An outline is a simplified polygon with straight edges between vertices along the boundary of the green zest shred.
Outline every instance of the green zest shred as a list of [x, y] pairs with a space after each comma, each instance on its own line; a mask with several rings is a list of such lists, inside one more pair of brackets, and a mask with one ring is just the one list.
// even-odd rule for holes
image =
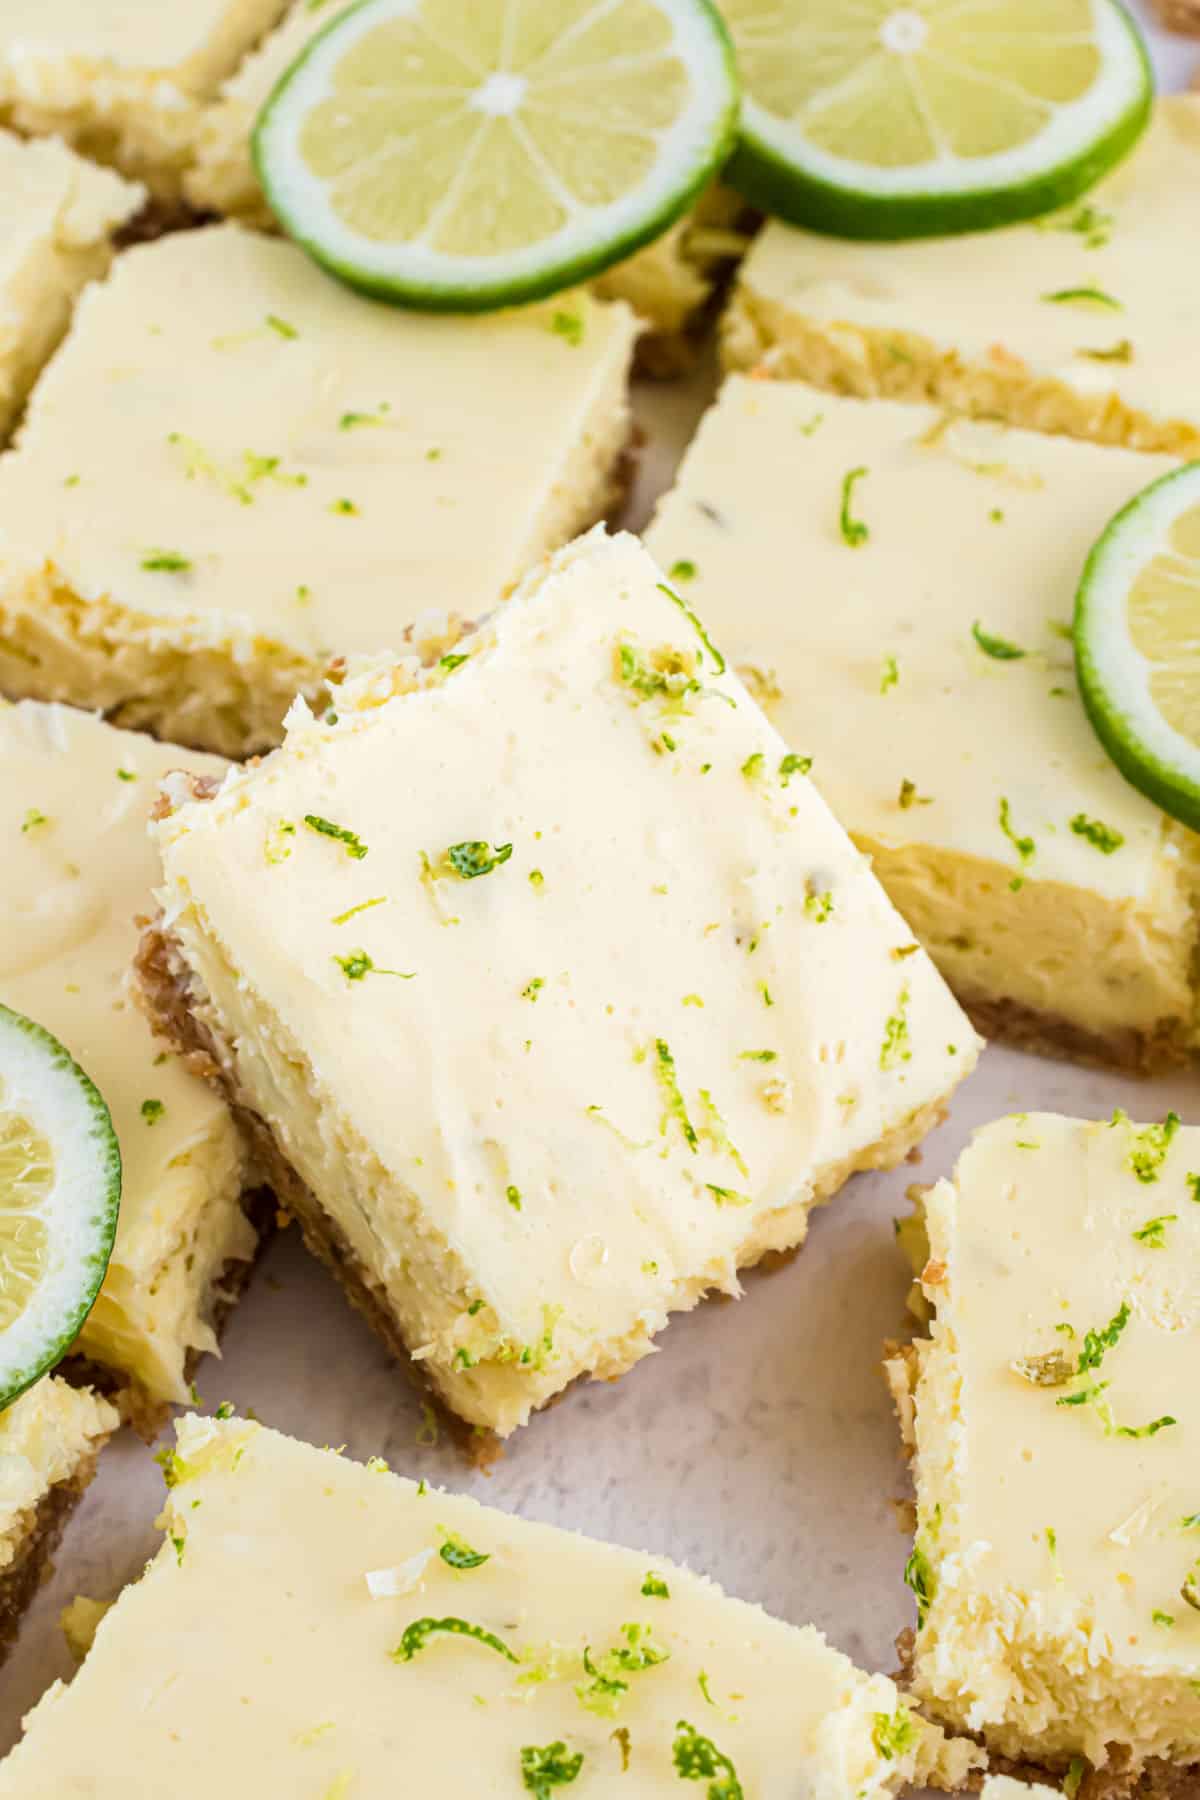
[[1103, 307], [1110, 310], [1124, 310], [1122, 303], [1097, 286], [1091, 284], [1067, 288], [1045, 293], [1041, 296], [1044, 301], [1056, 304], [1088, 304]]
[[898, 999], [896, 1011], [886, 1019], [883, 1041], [880, 1052], [879, 1065], [882, 1070], [891, 1070], [900, 1063], [911, 1060], [907, 1011], [910, 998], [910, 990], [907, 985], [902, 988]]
[[682, 1720], [677, 1723], [673, 1749], [674, 1766], [678, 1776], [685, 1780], [709, 1782], [706, 1800], [745, 1800], [744, 1791], [729, 1757], [719, 1750], [712, 1740], [700, 1734], [692, 1724]]
[[544, 1747], [524, 1746], [520, 1751], [522, 1781], [526, 1790], [535, 1796], [535, 1800], [547, 1800], [553, 1788], [569, 1785], [577, 1779], [585, 1759], [582, 1752], [568, 1753], [566, 1744], [560, 1739]]
[[1107, 855], [1111, 854], [1123, 846], [1125, 839], [1121, 832], [1106, 825], [1101, 821], [1090, 818], [1081, 812], [1072, 817], [1069, 828], [1076, 835], [1085, 839], [1101, 852]]
[[481, 1566], [490, 1559], [489, 1554], [476, 1551], [460, 1537], [453, 1533], [447, 1532], [438, 1553], [442, 1561], [450, 1567], [457, 1570], [472, 1570]]
[[726, 661], [722, 653], [713, 643], [699, 617], [683, 598], [666, 583], [657, 583], [658, 587], [680, 610], [691, 625], [711, 659], [716, 674], [722, 674], [726, 667]]
[[1122, 1124], [1130, 1127], [1131, 1143], [1128, 1166], [1142, 1184], [1150, 1184], [1157, 1181], [1171, 1144], [1180, 1126], [1180, 1116], [1171, 1110], [1162, 1122], [1139, 1129], [1132, 1127], [1127, 1115], [1119, 1108], [1114, 1111], [1110, 1124], [1115, 1127]]
[[911, 1711], [902, 1704], [892, 1713], [876, 1713], [873, 1718], [872, 1742], [880, 1755], [887, 1761], [902, 1759], [919, 1741], [919, 1730]]
[[1134, 1239], [1152, 1249], [1165, 1249], [1165, 1231], [1168, 1224], [1177, 1222], [1178, 1215], [1173, 1213], [1153, 1217], [1132, 1233]]
[[499, 1654], [512, 1663], [516, 1663], [520, 1660], [503, 1640], [485, 1628], [451, 1615], [440, 1619], [428, 1617], [415, 1620], [407, 1626], [398, 1645], [390, 1652], [391, 1660], [398, 1663], [407, 1663], [423, 1650], [432, 1636], [442, 1633], [471, 1639]]
[[493, 847], [484, 840], [469, 840], [450, 846], [445, 853], [447, 862], [454, 873], [464, 880], [474, 879], [492, 872], [511, 858], [514, 846], [510, 843]]
[[979, 621], [974, 621], [971, 630], [973, 639], [983, 653], [994, 660], [1008, 661], [1026, 658], [1028, 651], [1003, 638], [990, 634], [983, 629]]
[[854, 489], [857, 483], [870, 473], [864, 465], [848, 471], [842, 482], [839, 522], [842, 539], [849, 547], [862, 547], [870, 538], [869, 526], [853, 516]]
[[915, 1545], [904, 1568], [904, 1581], [916, 1597], [918, 1612], [918, 1629], [924, 1624], [937, 1590], [937, 1582], [933, 1567], [927, 1554], [919, 1545]]
[[304, 815], [303, 823], [312, 831], [342, 843], [348, 856], [356, 860], [362, 860], [368, 853], [368, 847], [353, 831], [312, 813]]
[[193, 565], [190, 558], [177, 551], [158, 548], [147, 551], [141, 560], [140, 567], [145, 571], [180, 573], [190, 571]]
[[685, 1141], [692, 1152], [697, 1154], [699, 1146], [698, 1134], [690, 1118], [679, 1084], [674, 1057], [666, 1040], [657, 1037], [654, 1044], [656, 1078], [663, 1093], [666, 1109], [660, 1128], [661, 1133], [665, 1135], [669, 1119], [674, 1118], [679, 1125]]

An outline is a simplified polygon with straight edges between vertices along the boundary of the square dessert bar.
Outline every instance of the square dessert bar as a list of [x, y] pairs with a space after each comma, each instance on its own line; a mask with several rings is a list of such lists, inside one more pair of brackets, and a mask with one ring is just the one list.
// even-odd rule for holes
[[66, 330], [76, 298], [86, 282], [104, 274], [112, 257], [112, 236], [137, 213], [143, 201], [142, 190], [82, 160], [59, 142], [28, 143], [0, 130], [0, 190], [4, 195], [4, 212], [0, 224], [0, 307], [4, 319], [0, 337], [0, 441], [7, 437], [36, 378]]
[[1088, 552], [1112, 516], [1171, 462], [945, 416], [929, 408], [831, 397], [801, 385], [735, 377], [706, 418], [647, 537], [652, 551], [695, 604], [789, 742], [813, 758], [813, 779], [982, 1030], [1031, 1048], [1140, 1069], [1181, 1057], [1196, 1042], [1197, 840], [1124, 782], [1093, 734], [1076, 691], [1070, 633], [1076, 587]]
[[198, 777], [220, 776], [224, 765], [108, 726], [92, 717], [63, 707], [0, 703], [0, 840], [5, 847], [0, 874], [0, 1001], [41, 1023], [62, 1041], [100, 1089], [112, 1113], [123, 1163], [123, 1192], [116, 1244], [101, 1293], [75, 1345], [75, 1353], [107, 1384], [120, 1385], [132, 1416], [148, 1424], [166, 1403], [187, 1399], [190, 1361], [215, 1345], [214, 1326], [254, 1254], [256, 1235], [242, 1209], [245, 1158], [228, 1110], [210, 1087], [162, 1052], [130, 991], [130, 966], [139, 941], [136, 916], [149, 911], [157, 859], [146, 827], [160, 778], [183, 767]]
[[234, 69], [243, 55], [279, 17], [286, 0], [119, 0], [4, 0], [0, 54], [0, 120], [24, 133], [62, 136], [88, 154], [144, 181], [160, 198], [178, 200], [180, 177], [196, 131], [195, 109]]
[[68, 1689], [56, 1683], [27, 1721], [26, 1737], [0, 1768], [0, 1796], [167, 1795], [193, 1800], [218, 1792], [336, 1797], [424, 1794], [447, 1800], [571, 1793], [604, 1797], [804, 1795], [812, 1800], [884, 1800], [913, 1780], [956, 1786], [979, 1758], [974, 1746], [951, 1742], [909, 1709], [887, 1677], [865, 1675], [810, 1627], [795, 1628], [726, 1595], [710, 1581], [661, 1560], [508, 1515], [392, 1475], [377, 1458], [365, 1467], [240, 1420], [181, 1419], [159, 1554], [100, 1624], [86, 1661]]
[[[736, 227], [745, 206], [732, 191], [713, 185], [687, 215], [651, 244], [594, 280], [593, 290], [604, 299], [628, 301], [648, 327], [638, 344], [639, 366], [661, 374], [674, 373], [688, 361], [688, 333], [713, 293], [718, 268], [742, 253], [748, 240]], [[186, 197], [195, 208], [271, 228], [274, 222], [253, 166], [250, 145], [255, 118], [277, 82], [329, 20], [330, 10], [311, 6], [311, 0], [296, 0], [280, 25], [225, 83], [217, 99], [198, 112], [194, 149], [184, 182]]]
[[92, 1478], [99, 1452], [119, 1423], [119, 1414], [113, 1404], [88, 1389], [76, 1388], [55, 1375], [39, 1380], [0, 1415], [0, 1660], [5, 1654], [24, 1610], [49, 1572], [52, 1556], [68, 1517]]
[[416, 1357], [446, 1405], [470, 1422], [506, 1435], [577, 1376], [616, 1377], [649, 1351], [672, 1311], [692, 1307], [711, 1288], [737, 1293], [737, 1268], [804, 1240], [809, 1214], [856, 1170], [895, 1164], [927, 1132], [978, 1053], [974, 1033], [790, 752], [635, 539], [594, 532], [536, 571], [490, 624], [421, 670], [417, 658], [376, 662], [336, 692], [336, 722], [295, 708], [283, 748], [253, 769], [233, 773], [216, 798], [179, 802], [160, 826], [164, 917], [144, 956], [151, 1003], [181, 1045], [203, 1047], [221, 1068], [228, 1093], [258, 1122], [278, 1192], [386, 1341]]
[[1087, 196], [1061, 214], [977, 235], [889, 244], [843, 242], [772, 222], [747, 256], [725, 326], [726, 363], [744, 369], [764, 362], [773, 374], [799, 377], [836, 392], [938, 402], [1016, 425], [1150, 451], [1200, 455], [1200, 287], [1192, 277], [1200, 167], [1200, 98], [1178, 96], [1159, 101], [1149, 131], [1133, 154]]
[[1009, 1116], [979, 1131], [948, 1180], [923, 1196], [929, 1251], [921, 1282], [934, 1316], [931, 1336], [890, 1367], [914, 1455], [918, 1528], [908, 1572], [919, 1606], [911, 1688], [932, 1717], [979, 1736], [992, 1753], [1069, 1778], [1066, 1791], [1098, 1796], [1195, 1794], [1200, 1772], [1200, 1512], [1196, 1511], [1200, 1422], [1200, 1131], [1167, 1121], [1139, 1127], [1118, 1112], [1110, 1122], [1091, 1123], [1047, 1114]]
[[490, 608], [534, 561], [612, 505], [630, 430], [625, 381], [637, 325], [630, 311], [577, 294], [485, 319], [414, 314], [362, 298], [323, 273], [295, 246], [230, 224], [166, 237], [127, 252], [79, 309], [75, 326], [39, 387], [17, 449], [0, 461], [0, 687], [12, 694], [102, 708], [120, 723], [221, 753], [251, 753], [279, 741], [284, 713], [298, 690], [316, 700], [331, 655], [398, 647], [405, 629], [439, 594], [476, 613]]

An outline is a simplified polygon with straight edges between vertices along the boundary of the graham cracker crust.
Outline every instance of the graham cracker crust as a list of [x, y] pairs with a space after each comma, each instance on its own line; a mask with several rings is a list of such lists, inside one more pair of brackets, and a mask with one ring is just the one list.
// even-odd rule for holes
[[39, 1588], [53, 1573], [53, 1556], [69, 1519], [94, 1476], [99, 1453], [106, 1439], [95, 1441], [95, 1448], [79, 1464], [70, 1478], [54, 1485], [37, 1504], [23, 1515], [23, 1531], [15, 1559], [0, 1577], [0, 1663], [11, 1647], [21, 1618]]
[[[1129, 1751], [1122, 1745], [1109, 1746], [1110, 1761], [1104, 1769], [1089, 1769], [1075, 1795], [1075, 1800], [1200, 1800], [1200, 1762], [1180, 1764], [1153, 1757], [1139, 1769], [1131, 1769]], [[971, 1776], [967, 1791], [978, 1791], [988, 1775], [1004, 1774], [1032, 1784], [1061, 1783], [1068, 1772], [1068, 1763], [1043, 1764], [1032, 1761], [1019, 1761], [992, 1754], [987, 1769]], [[910, 1626], [898, 1635], [895, 1646], [901, 1664], [893, 1677], [904, 1692], [910, 1688], [915, 1651], [915, 1632]], [[930, 1714], [924, 1705], [919, 1709], [946, 1729], [986, 1746], [981, 1735], [963, 1732]]]
[[1083, 1065], [1148, 1077], [1188, 1065], [1191, 1059], [1184, 1021], [1167, 1020], [1151, 1031], [1126, 1028], [1106, 1034], [1093, 1033], [1060, 1016], [1035, 1010], [1012, 1000], [979, 997], [957, 989], [956, 996], [981, 1036], [1026, 1051], [1057, 1060], [1066, 1059]]
[[1167, 29], [1187, 35], [1200, 35], [1200, 0], [1155, 0], [1155, 6], [1162, 23]]
[[[56, 1372], [75, 1387], [91, 1387], [116, 1404], [123, 1420], [148, 1444], [153, 1442], [171, 1418], [172, 1403], [152, 1397], [136, 1380], [116, 1368], [79, 1354], [70, 1354], [56, 1366]], [[208, 1316], [219, 1341], [229, 1317], [247, 1287], [258, 1259], [274, 1232], [279, 1208], [270, 1186], [258, 1185], [243, 1192], [240, 1206], [256, 1235], [256, 1248], [250, 1260], [232, 1259], [225, 1262], [210, 1291], [214, 1297]], [[205, 1353], [193, 1348], [185, 1360], [185, 1377], [190, 1383]]]

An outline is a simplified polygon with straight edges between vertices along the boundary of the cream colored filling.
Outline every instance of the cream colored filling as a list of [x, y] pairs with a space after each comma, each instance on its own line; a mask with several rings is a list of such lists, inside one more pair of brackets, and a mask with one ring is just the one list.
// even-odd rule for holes
[[[1200, 1337], [1200, 1217], [1188, 1173], [1200, 1160], [1200, 1132], [1182, 1128], [1161, 1154], [1143, 1128], [1031, 1114], [1003, 1120], [981, 1132], [960, 1162], [953, 1185], [941, 1182], [925, 1200], [931, 1248], [923, 1287], [936, 1312], [930, 1344], [921, 1347], [915, 1419], [919, 1554], [926, 1559], [932, 1603], [916, 1644], [913, 1691], [944, 1721], [982, 1735], [993, 1751], [1063, 1766], [1075, 1754], [1104, 1767], [1112, 1751], [1126, 1747], [1136, 1768], [1151, 1756], [1184, 1763], [1200, 1759], [1200, 1613], [1182, 1593], [1200, 1559], [1195, 1513], [1195, 1434], [1200, 1422], [1193, 1370]], [[1105, 1333], [1124, 1306], [1129, 1314], [1095, 1366], [1054, 1386], [1036, 1385], [1012, 1367], [1057, 1354], [1076, 1365], [1090, 1332]], [[1058, 1402], [1099, 1382], [1109, 1383], [1092, 1402], [1062, 1407]], [[1144, 1235], [1150, 1219], [1162, 1220], [1159, 1243]]]
[[[406, 1786], [450, 1800], [523, 1792], [522, 1749], [558, 1744], [577, 1764], [581, 1793], [677, 1796], [681, 1785], [673, 1748], [686, 1729], [708, 1741], [717, 1769], [759, 1800], [884, 1800], [914, 1780], [960, 1785], [979, 1755], [908, 1712], [891, 1680], [862, 1673], [811, 1627], [794, 1628], [724, 1594], [710, 1581], [657, 1559], [521, 1520], [310, 1448], [249, 1424], [184, 1418], [164, 1524], [171, 1541], [99, 1625], [91, 1652], [69, 1689], [53, 1688], [28, 1721], [26, 1739], [0, 1768], [0, 1794], [66, 1792], [83, 1780], [98, 1800], [125, 1792], [132, 1766], [148, 1790], [196, 1800], [219, 1787], [236, 1800], [267, 1792], [386, 1792], [401, 1770]], [[458, 1616], [510, 1651], [462, 1635], [432, 1634], [405, 1662], [392, 1655], [412, 1621]], [[650, 1649], [645, 1666], [620, 1673], [621, 1689], [596, 1696], [596, 1662], [631, 1640]], [[457, 1573], [437, 1553], [451, 1535], [488, 1560]], [[645, 1592], [652, 1571], [663, 1592]]]
[[777, 222], [767, 226], [746, 260], [726, 324], [724, 351], [728, 367], [749, 368], [761, 362], [775, 375], [801, 377], [836, 392], [942, 402], [967, 412], [1004, 418], [1008, 423], [1147, 450], [1195, 456], [1200, 448], [1200, 409], [1187, 398], [1200, 388], [1200, 299], [1186, 274], [1200, 167], [1200, 98], [1176, 96], [1158, 101], [1154, 122], [1138, 149], [1086, 198], [1052, 219], [960, 239], [931, 239], [896, 245], [858, 244], [809, 234]]
[[19, 1556], [31, 1514], [55, 1486], [72, 1478], [86, 1459], [94, 1455], [121, 1422], [114, 1406], [88, 1389], [75, 1388], [56, 1377], [43, 1377], [0, 1414], [0, 1575]]

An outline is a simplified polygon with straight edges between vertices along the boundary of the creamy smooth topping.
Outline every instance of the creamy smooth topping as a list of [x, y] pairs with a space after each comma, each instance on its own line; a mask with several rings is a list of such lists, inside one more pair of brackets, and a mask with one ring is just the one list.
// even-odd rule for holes
[[814, 757], [813, 777], [837, 815], [874, 857], [883, 882], [958, 987], [972, 998], [1009, 995], [1102, 1032], [1192, 1013], [1187, 853], [1194, 841], [1123, 780], [1092, 732], [1077, 692], [1069, 633], [1080, 570], [1109, 519], [1172, 461], [941, 416], [933, 408], [839, 398], [803, 386], [731, 376], [700, 430], [646, 541], [707, 620], [786, 737]]
[[91, 1390], [74, 1387], [57, 1377], [49, 1376], [38, 1381], [0, 1415], [0, 1578], [21, 1552], [23, 1538], [33, 1523], [31, 1514], [54, 1486], [74, 1478], [83, 1463], [96, 1452], [120, 1423], [116, 1408]]
[[67, 343], [38, 389], [16, 451], [0, 463], [0, 639], [21, 640], [5, 678], [21, 692], [136, 707], [165, 675], [171, 653], [198, 657], [179, 677], [193, 715], [189, 739], [220, 745], [238, 680], [271, 687], [284, 663], [273, 733], [298, 686], [315, 691], [328, 653], [395, 648], [413, 617], [442, 595], [469, 613], [490, 608], [538, 555], [602, 512], [629, 426], [624, 387], [636, 326], [629, 310], [579, 293], [485, 319], [422, 315], [371, 302], [328, 278], [296, 246], [230, 225], [167, 236], [122, 255], [109, 281], [86, 295]]
[[714, 1286], [736, 1292], [736, 1266], [804, 1237], [809, 1207], [855, 1168], [901, 1156], [976, 1057], [976, 1037], [789, 750], [636, 541], [595, 532], [550, 561], [478, 636], [464, 638], [414, 692], [415, 668], [381, 663], [334, 694], [335, 725], [296, 709], [284, 748], [251, 770], [233, 772], [215, 802], [184, 805], [160, 827], [167, 917], [236, 1055], [236, 1076], [386, 1299], [451, 1407], [505, 1432], [578, 1373], [616, 1374], [647, 1351], [669, 1313]]
[[707, 1776], [732, 1800], [878, 1800], [933, 1772], [957, 1786], [973, 1758], [910, 1712], [887, 1677], [865, 1675], [810, 1627], [796, 1629], [722, 1593], [713, 1583], [661, 1560], [535, 1524], [303, 1445], [252, 1424], [187, 1417], [179, 1422], [162, 1551], [97, 1628], [93, 1649], [69, 1688], [54, 1687], [31, 1716], [24, 1741], [0, 1768], [0, 1795], [124, 1797], [134, 1776], [141, 1791], [190, 1800], [218, 1791], [236, 1800], [273, 1792], [326, 1797], [406, 1792], [459, 1800], [559, 1791], [609, 1797], [675, 1795]]
[[128, 990], [129, 967], [137, 942], [136, 915], [149, 912], [157, 862], [146, 827], [160, 778], [172, 768], [219, 775], [223, 764], [106, 725], [70, 708], [0, 702], [0, 1001], [38, 1021], [63, 1041], [105, 1096], [119, 1138], [123, 1169], [122, 1203], [116, 1246], [103, 1289], [76, 1345], [83, 1354], [121, 1369], [158, 1399], [185, 1400], [184, 1362], [189, 1349], [212, 1349], [215, 1343], [206, 1316], [208, 1289], [227, 1259], [251, 1255], [254, 1238], [239, 1209], [243, 1159], [229, 1113], [213, 1091], [164, 1054]]
[[1136, 1763], [1155, 1755], [1182, 1762], [1200, 1758], [1200, 1392], [1194, 1375], [1200, 1363], [1200, 1129], [1114, 1120], [1089, 1123], [1043, 1113], [1001, 1119], [976, 1135], [954, 1174], [925, 1197], [930, 1246], [923, 1291], [937, 1312], [916, 1392], [918, 1527], [911, 1577], [929, 1608], [916, 1642], [915, 1689], [940, 1715], [977, 1732], [1006, 1754], [1084, 1755], [1103, 1765], [1107, 1746], [1128, 1746]]
[[807, 323], [836, 345], [840, 327], [897, 337], [897, 359], [912, 358], [911, 335], [971, 367], [1005, 366], [1018, 358], [1029, 381], [1050, 380], [1089, 398], [1109, 393], [1154, 421], [1181, 420], [1200, 432], [1200, 362], [1200, 290], [1192, 276], [1196, 194], [1200, 186], [1200, 97], [1176, 96], [1159, 100], [1152, 124], [1136, 151], [1079, 203], [1036, 222], [963, 237], [921, 239], [899, 244], [860, 243], [807, 233], [775, 221], [765, 228], [744, 263], [740, 282], [751, 308], [758, 301]]
[[6, 433], [36, 376], [66, 328], [75, 296], [85, 280], [103, 273], [109, 261], [111, 234], [135, 214], [143, 201], [142, 190], [76, 156], [56, 141], [29, 143], [0, 130], [0, 191], [4, 195], [0, 226], [0, 306], [3, 310], [3, 330], [0, 334], [0, 433]]

